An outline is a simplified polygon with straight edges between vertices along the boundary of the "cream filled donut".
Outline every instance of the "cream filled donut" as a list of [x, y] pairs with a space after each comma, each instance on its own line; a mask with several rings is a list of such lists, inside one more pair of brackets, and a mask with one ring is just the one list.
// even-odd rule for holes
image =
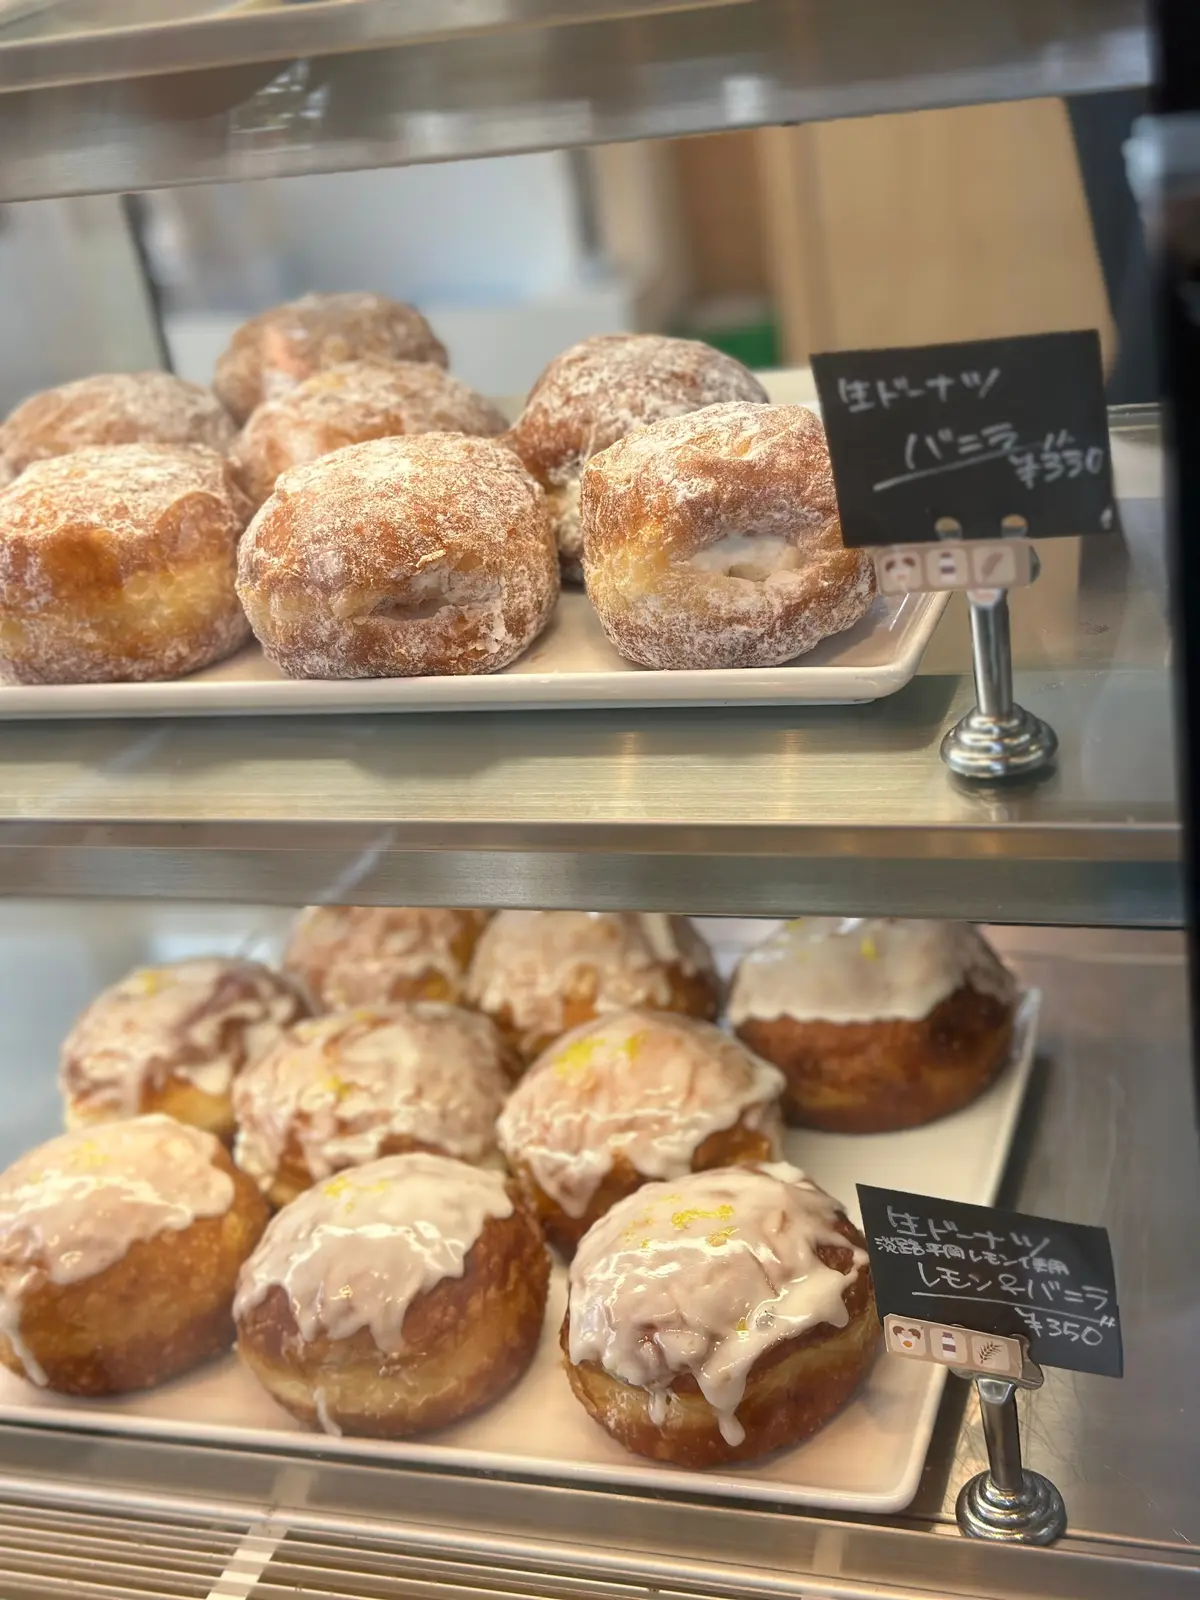
[[426, 433], [370, 440], [346, 447], [284, 473], [253, 520], [239, 545], [237, 592], [267, 657], [290, 677], [335, 679], [499, 672], [525, 651], [548, 623], [559, 591], [558, 564], [543, 495], [512, 452], [493, 440], [446, 433]]
[[239, 326], [217, 363], [212, 387], [238, 423], [244, 423], [258, 405], [287, 393], [314, 374], [345, 363], [363, 359], [432, 363], [443, 368], [448, 365], [447, 352], [416, 308], [371, 292], [313, 293], [269, 309]]
[[302, 996], [286, 978], [256, 961], [211, 957], [137, 969], [98, 996], [80, 1016], [61, 1047], [60, 1078], [68, 1127], [126, 1117], [157, 1110], [226, 1138], [233, 1136], [232, 1085], [237, 1074], [278, 1041], [287, 1027], [309, 1013]]
[[548, 1256], [539, 1231], [503, 1175], [426, 1152], [390, 1157], [347, 1171], [306, 1191], [276, 1215], [240, 1276], [235, 1303], [239, 1355], [273, 1397], [296, 1417], [328, 1431], [390, 1437], [444, 1425], [492, 1401], [525, 1370], [541, 1335], [549, 1271]]
[[17, 406], [0, 426], [0, 456], [17, 475], [34, 461], [65, 455], [87, 447], [131, 444], [205, 447], [222, 454], [230, 450], [236, 431], [232, 420], [211, 391], [164, 371], [96, 374], [34, 394]]
[[756, 1457], [808, 1438], [850, 1397], [871, 1364], [879, 1336], [865, 1243], [838, 1204], [795, 1168], [784, 1163], [697, 1173], [668, 1183], [652, 1183], [617, 1204], [584, 1236], [570, 1268], [569, 1303], [561, 1334], [571, 1388], [592, 1417], [631, 1452], [691, 1468]]
[[810, 650], [824, 638], [849, 628], [866, 614], [875, 592], [869, 555], [843, 545], [829, 454], [821, 421], [805, 407], [729, 403], [665, 420], [634, 432], [591, 458], [582, 478], [581, 503], [585, 585], [607, 636], [624, 658], [659, 670], [778, 666]]
[[149, 1115], [65, 1134], [25, 1154], [0, 1176], [0, 1362], [40, 1386], [71, 1394], [95, 1396], [148, 1387], [178, 1374], [230, 1346], [233, 1333], [231, 1306], [237, 1273], [263, 1230], [268, 1208], [252, 1182], [233, 1167], [225, 1150], [213, 1136], [162, 1115]]
[[509, 910], [497, 913], [482, 935], [468, 974], [467, 1001], [490, 1016], [528, 1061], [561, 1034], [602, 1013], [630, 1006], [643, 1006], [711, 1019], [716, 1017], [719, 989], [710, 951], [687, 918], [660, 914]]
[[729, 1006], [729, 1017], [742, 1041], [781, 1069], [787, 1080], [785, 1107], [790, 1120], [831, 1132], [878, 1132], [914, 1126], [963, 1107], [983, 1091], [1010, 1058], [1017, 993], [1015, 981], [976, 928], [964, 922], [909, 919], [807, 917], [794, 920], [743, 959], [735, 975]]
[[501, 1148], [528, 1202], [552, 1243], [567, 1254], [598, 1217], [649, 1179], [675, 1178], [698, 1169], [773, 1158], [780, 1152], [782, 1075], [716, 1027], [693, 1019], [642, 1010], [630, 1010], [600, 1017], [550, 1045], [513, 1092], [496, 1126]]
[[322, 906], [306, 908], [297, 920], [284, 953], [284, 969], [301, 981], [319, 1008], [335, 1009], [421, 999], [460, 1002], [464, 996], [466, 970], [489, 914], [483, 911], [442, 908]]
[[511, 1054], [489, 1019], [445, 1003], [420, 1002], [340, 1012], [298, 1023], [233, 1083], [233, 1105], [238, 1128], [234, 1158], [277, 1206], [284, 1205], [303, 1190], [342, 1169], [411, 1150], [431, 1150], [474, 1163], [495, 1152], [495, 1122], [508, 1091]]
[[281, 473], [350, 444], [396, 435], [433, 432], [451, 432], [490, 437], [504, 432], [505, 418], [481, 395], [430, 362], [384, 362], [375, 360], [350, 362], [319, 371], [279, 398], [266, 401], [252, 413], [231, 452], [231, 465], [256, 508], [267, 499]]
[[577, 583], [581, 580], [583, 544], [579, 510], [580, 477], [589, 458], [638, 427], [724, 401], [767, 402], [768, 396], [757, 379], [740, 362], [702, 342], [649, 334], [601, 334], [584, 339], [553, 359], [535, 383], [520, 417], [509, 432], [509, 441], [534, 477], [546, 488], [565, 578]]

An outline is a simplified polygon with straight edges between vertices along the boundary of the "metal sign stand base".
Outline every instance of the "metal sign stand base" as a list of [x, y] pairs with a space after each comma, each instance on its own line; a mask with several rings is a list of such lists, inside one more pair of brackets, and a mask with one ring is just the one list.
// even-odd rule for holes
[[1003, 779], [1030, 774], [1049, 766], [1057, 751], [1057, 737], [1049, 725], [1013, 702], [1010, 624], [1007, 596], [1005, 590], [967, 590], [970, 609], [976, 706], [945, 735], [941, 747], [942, 760], [959, 776], [976, 779]]
[[957, 1497], [956, 1518], [961, 1531], [970, 1538], [1041, 1545], [1052, 1543], [1066, 1531], [1067, 1521], [1063, 1499], [1054, 1485], [1042, 1475], [1024, 1468], [1022, 1462], [1014, 1383], [1003, 1379], [978, 1377], [974, 1380], [978, 1391], [990, 1469], [969, 1480]]

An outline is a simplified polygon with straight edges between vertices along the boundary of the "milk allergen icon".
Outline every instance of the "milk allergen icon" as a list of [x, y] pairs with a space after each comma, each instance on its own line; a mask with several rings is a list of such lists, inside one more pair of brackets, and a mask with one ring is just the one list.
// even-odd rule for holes
[[948, 1363], [960, 1363], [966, 1360], [967, 1346], [965, 1338], [955, 1329], [940, 1326], [934, 1334], [934, 1351], [940, 1359]]

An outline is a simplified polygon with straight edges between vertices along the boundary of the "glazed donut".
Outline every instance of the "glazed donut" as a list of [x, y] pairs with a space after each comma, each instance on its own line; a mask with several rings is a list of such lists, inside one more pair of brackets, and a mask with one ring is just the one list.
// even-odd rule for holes
[[476, 1163], [496, 1152], [495, 1123], [508, 1090], [512, 1055], [491, 1023], [480, 1015], [441, 1002], [417, 1002], [384, 1008], [362, 1008], [299, 1022], [233, 1082], [233, 1107], [238, 1128], [234, 1160], [255, 1180], [274, 1206], [285, 1205], [303, 1190], [345, 1168], [414, 1150], [428, 1150]]
[[535, 382], [522, 413], [507, 437], [530, 472], [546, 489], [566, 581], [582, 582], [582, 539], [579, 514], [580, 477], [589, 458], [640, 426], [725, 401], [768, 402], [767, 392], [749, 370], [733, 358], [701, 342], [650, 334], [602, 334], [584, 339], [555, 358]]
[[249, 630], [234, 590], [236, 548], [250, 508], [222, 458], [210, 451], [134, 444], [90, 449], [34, 463], [0, 497], [0, 679], [30, 684], [135, 681], [179, 677], [228, 656], [246, 641]]
[[659, 914], [508, 910], [497, 913], [481, 936], [467, 978], [467, 1002], [491, 1017], [527, 1062], [533, 1059], [560, 1035], [601, 1014], [635, 1005], [712, 1020], [716, 1017], [720, 995], [710, 950], [687, 918]]
[[640, 429], [592, 458], [584, 473], [581, 492], [585, 583], [604, 630], [622, 657], [659, 670], [778, 666], [812, 649], [822, 639], [850, 627], [865, 615], [875, 594], [872, 564], [866, 552], [843, 547], [828, 449], [820, 420], [803, 406], [765, 406], [740, 403], [716, 406]]
[[225, 1150], [212, 1136], [162, 1115], [150, 1115], [62, 1135], [22, 1156], [0, 1176], [0, 1363], [39, 1386], [82, 1397], [107, 1395], [156, 1385], [229, 1348], [233, 1335], [231, 1305], [238, 1271], [263, 1232], [269, 1211], [253, 1182], [234, 1168]]
[[488, 916], [486, 912], [460, 909], [339, 906], [307, 907], [297, 920], [284, 952], [283, 968], [301, 982], [313, 999], [315, 1009], [337, 1009], [419, 999], [459, 1002], [464, 998], [466, 970]]
[[526, 1201], [552, 1244], [569, 1255], [589, 1227], [618, 1201], [651, 1179], [672, 1179], [697, 1170], [749, 1161], [770, 1161], [779, 1155], [782, 1129], [779, 1105], [783, 1076], [710, 1023], [633, 1008], [599, 1018], [562, 1037], [545, 1052], [515, 1088], [496, 1125], [501, 1148]]
[[138, 969], [96, 997], [79, 1017], [63, 1044], [60, 1060], [60, 1082], [69, 1128], [129, 1117], [139, 1112], [162, 1112], [228, 1140], [235, 1128], [230, 1093], [235, 1076], [281, 1039], [284, 1029], [307, 1014], [308, 1007], [290, 981], [258, 962], [214, 957]]
[[304, 1422], [332, 1432], [394, 1438], [447, 1424], [492, 1402], [524, 1372], [540, 1340], [550, 1267], [541, 1234], [502, 1175], [426, 1152], [386, 1158], [342, 1173], [302, 1194], [274, 1218], [240, 1276], [235, 1303], [239, 1355], [277, 1402]]
[[512, 453], [492, 440], [431, 433], [354, 444], [282, 475], [240, 544], [237, 590], [266, 655], [290, 676], [304, 678], [390, 677], [495, 672], [521, 655], [547, 624], [558, 594], [558, 568], [542, 494]]
[[505, 431], [505, 419], [483, 396], [430, 363], [365, 361], [347, 363], [318, 371], [278, 399], [267, 400], [251, 414], [231, 453], [231, 464], [256, 508], [269, 497], [281, 473], [316, 459], [346, 445], [384, 437], [432, 432], [455, 432], [477, 436], [494, 436]]
[[242, 324], [218, 359], [212, 387], [239, 425], [264, 401], [276, 399], [313, 374], [347, 362], [368, 359], [432, 363], [443, 368], [449, 364], [447, 354], [422, 315], [413, 307], [374, 293], [312, 293], [270, 309]]
[[37, 393], [15, 408], [0, 426], [0, 456], [17, 475], [34, 461], [61, 456], [88, 447], [139, 444], [206, 447], [222, 454], [229, 450], [237, 433], [232, 419], [209, 390], [162, 371], [98, 374]]
[[753, 1050], [776, 1064], [786, 1076], [785, 1111], [790, 1121], [813, 1128], [848, 1133], [884, 1132], [919, 1125], [964, 1107], [987, 1087], [1010, 1058], [1017, 993], [1015, 981], [977, 930], [967, 923], [876, 918], [807, 917], [795, 920], [743, 958], [734, 979], [728, 1014], [738, 1036]]
[[872, 1363], [880, 1335], [864, 1241], [836, 1203], [794, 1167], [781, 1163], [754, 1168], [728, 1168], [646, 1186], [614, 1207], [585, 1236], [570, 1268], [569, 1304], [561, 1335], [571, 1389], [592, 1417], [626, 1448], [638, 1454], [691, 1469], [750, 1459], [799, 1443], [827, 1422], [857, 1388]]

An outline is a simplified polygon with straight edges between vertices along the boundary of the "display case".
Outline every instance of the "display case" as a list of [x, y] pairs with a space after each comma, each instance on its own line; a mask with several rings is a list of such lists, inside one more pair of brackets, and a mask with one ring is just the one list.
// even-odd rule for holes
[[[1193, 1345], [1200, 1334], [1200, 1158], [1195, 1131], [1165, 503], [1173, 463], [1157, 403], [1116, 403], [1108, 411], [1119, 526], [1104, 536], [1045, 540], [1037, 582], [1012, 594], [1014, 694], [1058, 732], [1054, 769], [1015, 785], [955, 779], [938, 756], [945, 735], [975, 702], [969, 605], [960, 592], [930, 619], [909, 682], [816, 705], [773, 686], [745, 697], [514, 689], [468, 705], [240, 704], [237, 682], [220, 703], [48, 701], [0, 688], [0, 1027], [6, 1163], [58, 1126], [53, 1061], [79, 1007], [133, 966], [201, 954], [279, 956], [293, 912], [310, 904], [672, 913], [695, 918], [725, 963], [784, 919], [807, 915], [977, 921], [1041, 1006], [982, 1122], [941, 1126], [934, 1144], [846, 1156], [816, 1144], [813, 1169], [830, 1183], [878, 1182], [1107, 1228], [1120, 1292], [1127, 1362], [1123, 1380], [1053, 1370], [1019, 1401], [1025, 1460], [1061, 1489], [1069, 1529], [1048, 1549], [963, 1537], [954, 1517], [958, 1490], [987, 1460], [971, 1385], [953, 1376], [894, 1409], [886, 1385], [862, 1404], [871, 1424], [811, 1472], [734, 1469], [715, 1486], [662, 1466], [618, 1471], [557, 1427], [557, 1372], [502, 1432], [380, 1451], [270, 1422], [230, 1428], [219, 1386], [143, 1406], [25, 1404], [0, 1382], [0, 1589], [6, 1595], [368, 1596], [456, 1587], [485, 1593], [865, 1596], [1182, 1596], [1200, 1592]], [[759, 129], [763, 204], [789, 340], [766, 385], [773, 401], [815, 400], [805, 350], [854, 346], [831, 283], [856, 305], [871, 297], [851, 250], [819, 267], [795, 217], [834, 217], [814, 175], [834, 173], [837, 151], [794, 141], [836, 119], [1037, 101], [1041, 130], [1082, 97], [1145, 89], [1151, 79], [1151, 24], [1138, 0], [1014, 0], [989, 8], [877, 0], [465, 0], [241, 0], [60, 0], [0, 10], [0, 206], [53, 201], [55, 224], [31, 230], [63, 304], [78, 294], [78, 361], [51, 337], [29, 341], [50, 382], [85, 367], [157, 365], [164, 330], [134, 192]], [[595, 167], [581, 192], [635, 224], [642, 263], [654, 208]], [[897, 344], [962, 337], [946, 292]], [[981, 335], [1041, 331], [1036, 315], [1008, 327], [1003, 286]]]

